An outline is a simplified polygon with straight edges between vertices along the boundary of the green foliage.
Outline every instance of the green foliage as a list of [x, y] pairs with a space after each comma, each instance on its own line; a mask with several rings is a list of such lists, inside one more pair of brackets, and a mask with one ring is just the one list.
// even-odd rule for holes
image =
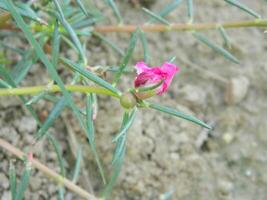
[[209, 39], [207, 37], [200, 33], [194, 32], [193, 31], [193, 36], [198, 40], [212, 49], [218, 53], [222, 55], [227, 59], [233, 62], [234, 63], [238, 64], [240, 63], [238, 59], [231, 54], [230, 52], [216, 44]]
[[[122, 74], [135, 72], [131, 62], [139, 38], [143, 49], [143, 58], [145, 62], [152, 59], [149, 55], [147, 34], [138, 27], [132, 34], [125, 52], [117, 43], [110, 40], [108, 36], [100, 33], [94, 28], [94, 24], [107, 19], [104, 15], [94, 4], [92, 0], [76, 0], [72, 2], [68, 0], [57, 0], [34, 3], [25, 3], [9, 0], [1, 0], [0, 8], [10, 12], [16, 25], [23, 32], [0, 32], [0, 37], [9, 36], [16, 36], [27, 40], [30, 46], [27, 50], [22, 49], [0, 42], [1, 51], [7, 49], [19, 55], [21, 58], [15, 65], [6, 58], [4, 53], [0, 52], [0, 88], [18, 88], [28, 75], [31, 67], [38, 63], [46, 67], [52, 83], [58, 85], [63, 95], [50, 94], [45, 90], [30, 98], [19, 96], [24, 105], [32, 115], [40, 127], [36, 134], [37, 139], [47, 139], [52, 145], [56, 153], [61, 175], [65, 177], [67, 174], [59, 141], [48, 131], [66, 108], [70, 108], [78, 120], [85, 134], [95, 160], [104, 185], [103, 196], [108, 198], [118, 178], [124, 161], [127, 139], [127, 132], [135, 121], [136, 114], [141, 107], [156, 110], [175, 117], [190, 121], [205, 128], [212, 129], [209, 125], [193, 116], [184, 113], [163, 105], [137, 100], [134, 95], [135, 104], [125, 110], [120, 128], [112, 140], [115, 146], [111, 163], [112, 171], [111, 175], [107, 180], [101, 158], [98, 153], [93, 118], [96, 101], [96, 94], [92, 93], [85, 94], [82, 98], [85, 108], [75, 103], [70, 93], [65, 89], [65, 82], [69, 79], [62, 79], [58, 72], [62, 64], [73, 72], [67, 75], [71, 76], [71, 85], [81, 84], [85, 87], [92, 84], [107, 89], [107, 95], [120, 100], [122, 93], [133, 91], [132, 87], [125, 91], [118, 90]], [[121, 57], [119, 66], [101, 66], [97, 68], [114, 74], [114, 79], [111, 83], [103, 77], [99, 76], [98, 71], [93, 67], [86, 66], [90, 60], [86, 54], [87, 43], [84, 43], [83, 36], [92, 40], [96, 37], [113, 50]], [[158, 22], [168, 26], [172, 24], [165, 17], [177, 8], [184, 1], [187, 5], [187, 9], [190, 25], [193, 25], [194, 13], [193, 0], [173, 0], [159, 11], [153, 12], [146, 8], [142, 9], [150, 18], [144, 25]], [[11, 162], [9, 173], [12, 198], [16, 200], [22, 199], [29, 181], [31, 169], [28, 162], [18, 185], [15, 169]], [[239, 60], [228, 51], [201, 33], [192, 30], [193, 35], [197, 40], [234, 63], [238, 64]], [[54, 106], [42, 124], [32, 106], [42, 100], [50, 100]], [[261, 16], [237, 0], [225, 0], [225, 2], [259, 19]], [[79, 176], [82, 161], [83, 160], [81, 144], [77, 154], [72, 181], [76, 183]], [[122, 26], [123, 18], [114, 0], [106, 0], [107, 5], [111, 8], [118, 22]], [[217, 29], [222, 37], [224, 44], [228, 49], [231, 45], [231, 39], [222, 25], [217, 25]], [[66, 47], [72, 49], [78, 57], [77, 61], [61, 56]], [[162, 83], [139, 89], [139, 91], [149, 91], [159, 86]], [[59, 185], [59, 199], [64, 199], [64, 187]], [[48, 14], [48, 18], [44, 20], [39, 17], [39, 10]], [[170, 199], [173, 191], [164, 194], [164, 199]], [[43, 49], [47, 46], [51, 47], [51, 52], [47, 52]], [[175, 56], [168, 62], [174, 62]]]

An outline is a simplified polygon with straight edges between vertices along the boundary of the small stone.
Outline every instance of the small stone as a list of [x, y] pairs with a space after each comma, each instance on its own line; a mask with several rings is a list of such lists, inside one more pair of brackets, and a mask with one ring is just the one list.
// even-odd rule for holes
[[2, 195], [1, 200], [10, 200], [11, 198], [11, 193], [8, 191], [4, 191]]
[[5, 139], [9, 142], [13, 144], [17, 144], [20, 138], [20, 137], [17, 133], [15, 129], [16, 128], [10, 127], [4, 127], [0, 128], [0, 136], [4, 136]]
[[21, 133], [32, 133], [37, 130], [37, 123], [34, 118], [27, 116], [22, 117], [21, 119], [16, 121], [15, 124], [20, 132]]
[[6, 174], [1, 173], [0, 176], [0, 188], [2, 188], [7, 189], [9, 186], [9, 179], [4, 175]]
[[225, 102], [229, 104], [235, 104], [241, 102], [245, 97], [247, 93], [250, 83], [249, 79], [244, 76], [238, 76], [240, 77], [235, 77], [230, 80], [227, 86], [225, 94]]
[[223, 180], [221, 180], [218, 185], [219, 185], [219, 189], [221, 193], [222, 194], [224, 195], [228, 195], [234, 188], [233, 184], [231, 182]]
[[38, 191], [36, 190], [40, 189], [41, 185], [42, 185], [42, 181], [40, 177], [36, 177], [32, 176], [30, 182], [30, 186], [33, 191]]
[[[186, 102], [193, 106], [199, 106], [204, 104], [205, 102], [206, 97], [206, 93], [204, 91], [197, 87], [192, 85], [185, 85], [180, 91], [182, 96]], [[180, 99], [180, 96], [179, 97]]]
[[229, 144], [233, 141], [234, 137], [232, 133], [227, 133], [223, 134], [223, 139], [226, 144]]

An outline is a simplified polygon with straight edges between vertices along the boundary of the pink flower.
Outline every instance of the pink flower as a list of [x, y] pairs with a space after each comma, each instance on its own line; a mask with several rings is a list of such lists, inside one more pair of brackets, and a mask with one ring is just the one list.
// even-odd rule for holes
[[148, 87], [163, 83], [156, 88], [156, 95], [160, 95], [165, 92], [168, 88], [176, 72], [180, 71], [179, 67], [178, 67], [173, 64], [166, 62], [160, 67], [155, 67], [151, 68], [146, 65], [142, 60], [135, 65], [135, 67], [137, 71], [137, 76], [135, 79], [134, 84], [135, 88]]

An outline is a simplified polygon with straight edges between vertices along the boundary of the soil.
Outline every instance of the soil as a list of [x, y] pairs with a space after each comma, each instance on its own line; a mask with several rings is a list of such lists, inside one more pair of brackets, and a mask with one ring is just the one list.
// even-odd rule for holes
[[[127, 148], [125, 162], [117, 184], [113, 191], [111, 199], [139, 200], [160, 199], [168, 192], [173, 192], [171, 199], [211, 199], [234, 200], [266, 199], [267, 193], [267, 138], [266, 134], [267, 106], [266, 102], [267, 98], [267, 59], [266, 55], [267, 45], [267, 36], [263, 29], [253, 28], [244, 28], [236, 30], [227, 30], [232, 42], [232, 52], [241, 61], [240, 65], [233, 64], [196, 40], [191, 33], [176, 32], [158, 33], [147, 34], [149, 45], [149, 62], [151, 66], [160, 64], [176, 55], [175, 63], [181, 67], [181, 72], [174, 79], [168, 92], [159, 97], [153, 97], [151, 101], [166, 105], [196, 116], [214, 127], [213, 131], [208, 131], [187, 121], [171, 117], [153, 110], [142, 109], [138, 111], [136, 119], [127, 136]], [[24, 151], [28, 150], [38, 128], [36, 123], [17, 98], [1, 98], [0, 105], [0, 137], [5, 139]], [[65, 110], [63, 114], [49, 130], [60, 142], [65, 161], [68, 178], [72, 175], [75, 159], [71, 150], [69, 137], [72, 132], [77, 136], [78, 142], [83, 144], [84, 162], [83, 173], [87, 174], [96, 193], [102, 186], [95, 162], [84, 136], [77, 122], [69, 110]], [[117, 133], [122, 119], [123, 111], [117, 101], [111, 98], [99, 96], [99, 109], [95, 125], [97, 147], [107, 172], [111, 171], [111, 162], [114, 145], [111, 141], [113, 136]], [[246, 13], [228, 5], [223, 1], [207, 1], [195, 0], [195, 22], [235, 21], [252, 19]], [[39, 172], [34, 171], [24, 199], [57, 199], [57, 186]], [[111, 49], [94, 39], [87, 43], [89, 60], [89, 65], [117, 65], [120, 59], [119, 55]], [[34, 147], [35, 156], [49, 167], [59, 172], [56, 155], [49, 141], [45, 140]], [[2, 200], [11, 199], [9, 190], [8, 175], [8, 162], [12, 157], [0, 148], [0, 196]], [[127, 1], [119, 4], [126, 23], [139, 23], [148, 18], [139, 9]], [[21, 85], [31, 85], [48, 83], [49, 79], [43, 67], [36, 63]], [[186, 9], [186, 3], [184, 2], [166, 18], [172, 22], [187, 22]], [[118, 34], [113, 33], [106, 36], [122, 48], [126, 47], [130, 36], [124, 33]], [[246, 4], [264, 17], [267, 5], [264, 1], [258, 0], [254, 1], [244, 0]], [[38, 113], [45, 115], [52, 108], [52, 104], [42, 100], [34, 106]], [[111, 10], [99, 0], [98, 5], [110, 19], [106, 23], [116, 23], [116, 19]], [[124, 76], [119, 86], [123, 91], [132, 85], [134, 75]], [[223, 44], [223, 40], [218, 31], [207, 31], [203, 33], [219, 44]], [[132, 64], [142, 59], [143, 52], [139, 43], [132, 60]], [[23, 41], [6, 36], [3, 41], [14, 45], [23, 46]], [[154, 11], [160, 10], [168, 1], [156, 1], [149, 7]], [[65, 199], [80, 199], [72, 193], [66, 191]], [[18, 174], [23, 170], [23, 164], [19, 161], [15, 161]], [[83, 95], [74, 94], [78, 104], [82, 102]], [[67, 50], [65, 54], [75, 60], [72, 50]], [[83, 188], [90, 189], [80, 177], [79, 182]], [[9, 57], [15, 60], [20, 59], [9, 53]]]

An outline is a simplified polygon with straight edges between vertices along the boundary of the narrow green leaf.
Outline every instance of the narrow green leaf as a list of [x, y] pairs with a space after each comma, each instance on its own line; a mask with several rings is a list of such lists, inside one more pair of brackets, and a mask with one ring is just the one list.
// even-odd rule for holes
[[209, 47], [218, 53], [222, 55], [229, 60], [237, 64], [239, 64], [240, 63], [238, 59], [235, 57], [229, 52], [223, 48], [216, 44], [210, 40], [205, 36], [202, 34], [195, 32], [193, 34], [195, 38]]
[[171, 24], [167, 21], [167, 20], [153, 12], [145, 8], [142, 8], [143, 11], [148, 15], [158, 21], [164, 24], [169, 25]]
[[139, 35], [143, 49], [144, 57], [144, 61], [147, 62], [148, 62], [149, 55], [147, 41], [145, 33], [141, 30]]
[[[115, 142], [127, 132], [133, 123], [136, 115], [137, 109], [138, 108], [134, 108], [129, 117], [127, 121], [126, 121], [124, 126], [119, 132], [112, 141]], [[127, 110], [126, 112], [128, 112]]]
[[63, 12], [58, 1], [57, 0], [53, 0], [54, 3], [60, 15], [61, 16], [56, 15], [59, 20], [62, 24], [69, 34], [73, 42], [77, 48], [79, 52], [81, 58], [83, 59], [84, 63], [87, 63], [87, 59], [83, 50], [82, 46], [78, 37], [75, 32], [71, 26], [67, 21], [64, 16]]
[[109, 181], [104, 190], [103, 195], [105, 198], [106, 199], [110, 194], [120, 174], [124, 159], [125, 149], [124, 149], [122, 153], [121, 159], [117, 162], [115, 166], [114, 171]]
[[10, 161], [9, 168], [9, 178], [10, 186], [11, 190], [12, 200], [15, 200], [16, 198], [16, 174], [15, 168], [12, 162], [13, 161]]
[[126, 147], [125, 145], [126, 139], [126, 135], [122, 135], [118, 140], [116, 144], [115, 151], [113, 156], [112, 163], [113, 166], [117, 164], [117, 162], [119, 162], [123, 155], [124, 151]]
[[52, 43], [52, 53], [51, 58], [52, 56], [52, 61], [51, 61], [53, 66], [56, 68], [57, 66], [59, 55], [60, 46], [60, 42], [59, 25], [57, 20], [55, 23], [55, 25], [53, 34]]
[[22, 177], [19, 185], [18, 186], [16, 194], [16, 196], [15, 200], [21, 200], [25, 199], [23, 197], [26, 189], [27, 189], [29, 182], [31, 170], [31, 165], [28, 160], [26, 163], [26, 167], [22, 175]]
[[170, 58], [168, 62], [171, 63], [173, 63], [175, 61], [176, 57], [177, 56], [174, 56]]
[[[21, 55], [22, 57], [25, 53], [24, 50], [20, 49], [21, 48], [17, 48], [10, 46], [10, 45], [0, 41], [0, 47], [8, 49]], [[1, 25], [1, 20], [0, 23]]]
[[175, 109], [164, 106], [159, 105], [154, 103], [148, 103], [149, 108], [151, 108], [168, 114], [171, 115], [187, 120], [197, 124], [204, 127], [208, 129], [211, 129], [211, 127], [202, 121], [198, 119], [193, 116], [188, 115], [184, 113], [177, 111]]
[[122, 19], [121, 15], [117, 6], [113, 0], [106, 0], [107, 4], [111, 7], [114, 13], [117, 18], [118, 21], [121, 25], [123, 23], [123, 19]]
[[94, 35], [100, 39], [106, 44], [109, 46], [119, 54], [119, 55], [124, 56], [125, 56], [125, 55], [122, 49], [121, 49], [115, 44], [111, 41], [109, 40], [99, 33], [95, 32], [93, 32]]
[[115, 79], [114, 77], [113, 85], [116, 85], [118, 82], [120, 78], [123, 71], [127, 65], [132, 55], [136, 45], [138, 33], [140, 32], [140, 30], [138, 27], [132, 34], [127, 50], [125, 55], [122, 60], [120, 64], [120, 67], [118, 73], [115, 74]]
[[49, 114], [45, 121], [39, 130], [38, 129], [37, 135], [37, 139], [41, 139], [47, 132], [47, 131], [57, 118], [60, 114], [63, 108], [65, 107], [66, 103], [64, 98], [61, 98], [59, 102], [57, 102], [57, 103]]
[[[179, 6], [182, 1], [183, 0], [173, 0], [173, 1], [166, 5], [157, 15], [163, 17], [167, 16], [170, 13]], [[154, 20], [153, 18], [149, 20], [148, 23], [151, 23], [155, 21], [155, 18]]]
[[64, 177], [65, 177], [65, 173], [64, 160], [62, 154], [61, 148], [59, 143], [57, 139], [56, 141], [56, 138], [50, 134], [49, 133], [47, 134], [48, 140], [52, 145], [53, 146], [55, 151], [57, 155], [57, 160], [59, 164], [60, 168], [60, 174]]
[[187, 10], [190, 23], [191, 22], [193, 22], [194, 15], [193, 4], [193, 0], [187, 0]]
[[[113, 154], [112, 165], [118, 164], [116, 163], [118, 162], [124, 157], [122, 157], [125, 147], [126, 135], [122, 135], [124, 136], [120, 137], [116, 143], [116, 145], [115, 150]], [[122, 123], [120, 129], [120, 130], [124, 129], [124, 128], [126, 124], [129, 120], [129, 118], [130, 116], [128, 111], [125, 111], [123, 117]]]
[[1, 79], [0, 80], [0, 87], [3, 88], [1, 87], [8, 88], [12, 88], [12, 86], [5, 81]]
[[84, 14], [84, 15], [88, 16], [88, 13], [84, 5], [81, 0], [76, 0], [77, 3], [80, 8]]
[[227, 33], [226, 34], [226, 30], [222, 27], [224, 26], [219, 26], [219, 28], [218, 29], [224, 41], [224, 43], [227, 48], [231, 48], [231, 42], [229, 37]]
[[[4, 67], [0, 65], [0, 72], [1, 76], [5, 79], [6, 82], [14, 88], [16, 87], [16, 84], [13, 79], [5, 69]], [[26, 105], [26, 107], [31, 114], [37, 122], [39, 126], [40, 125], [42, 124], [40, 122], [37, 115], [33, 109], [31, 105]], [[27, 101], [24, 96], [19, 96], [19, 97], [24, 104], [26, 104]]]
[[[29, 18], [35, 21], [44, 23], [43, 20], [38, 17], [35, 13], [29, 6], [25, 6], [25, 5], [23, 6], [24, 3], [19, 3], [19, 5], [16, 5], [16, 8], [21, 15]], [[9, 11], [8, 5], [7, 7], [3, 1], [1, 2], [0, 3], [0, 8], [5, 9], [3, 10]]]
[[77, 157], [74, 170], [72, 181], [75, 185], [76, 184], [79, 177], [81, 167], [82, 153], [82, 147], [79, 147], [77, 154]]
[[79, 113], [79, 111], [72, 99], [71, 95], [69, 93], [65, 88], [63, 83], [58, 74], [56, 70], [50, 62], [46, 56], [42, 49], [33, 36], [28, 26], [24, 21], [23, 19], [16, 10], [11, 0], [4, 0], [4, 1], [15, 20], [20, 29], [24, 32], [25, 36], [35, 50], [37, 55], [42, 62], [47, 68], [50, 75], [56, 82], [59, 86], [63, 93], [64, 97], [65, 97], [68, 104], [69, 104], [83, 129], [85, 130], [84, 124], [82, 119]]
[[90, 143], [90, 144], [94, 144], [95, 146], [95, 137], [94, 132], [93, 115], [93, 99], [92, 94], [88, 94], [87, 96], [86, 103], [86, 111], [87, 119], [86, 117], [87, 127], [87, 131], [88, 129], [87, 133], [88, 139]]
[[98, 166], [99, 172], [101, 176], [103, 183], [106, 184], [106, 180], [102, 164], [101, 163], [99, 156], [97, 152], [95, 141], [94, 131], [93, 116], [93, 96], [92, 94], [88, 94], [87, 96], [86, 103], [86, 113], [87, 115], [86, 120], [87, 126], [87, 130], [86, 134], [89, 141], [90, 146]]
[[261, 18], [261, 16], [257, 13], [253, 11], [253, 10], [249, 8], [245, 5], [236, 0], [223, 0], [226, 2], [231, 5], [232, 5], [238, 8], [251, 15], [252, 16], [254, 16], [256, 18]]
[[122, 94], [121, 93], [118, 89], [114, 87], [109, 83], [97, 76], [92, 73], [88, 70], [83, 68], [77, 64], [72, 62], [71, 60], [61, 57], [61, 60], [69, 66], [70, 68], [79, 73], [85, 77], [89, 79], [99, 85], [105, 88], [118, 95]]
[[81, 20], [77, 22], [72, 24], [72, 27], [75, 29], [80, 29], [91, 26], [95, 23], [99, 22], [104, 19], [102, 18], [98, 17], [100, 18], [93, 18]]
[[37, 103], [37, 102], [43, 98], [44, 98], [44, 96], [48, 93], [45, 91], [44, 91], [40, 92], [40, 93], [36, 95], [27, 102], [26, 103], [25, 105], [29, 105]]

